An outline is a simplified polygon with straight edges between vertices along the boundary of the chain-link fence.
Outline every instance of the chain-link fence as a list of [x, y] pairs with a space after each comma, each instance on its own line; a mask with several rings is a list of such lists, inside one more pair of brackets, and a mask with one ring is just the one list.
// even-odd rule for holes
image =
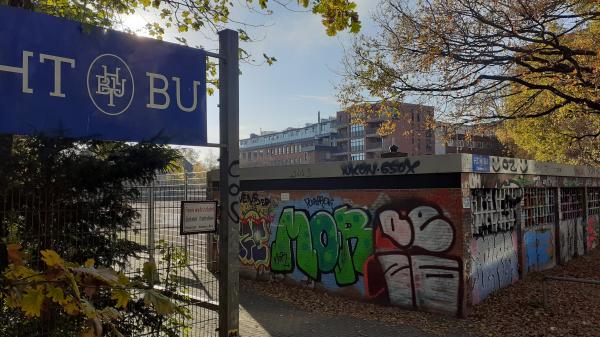
[[215, 273], [217, 262], [210, 252], [212, 248], [211, 236], [207, 234], [180, 235], [180, 221], [181, 201], [204, 200], [211, 197], [206, 185], [206, 173], [171, 174], [159, 176], [155, 182], [146, 186], [136, 186], [141, 193], [138, 199], [133, 201], [134, 207], [141, 215], [134, 227], [124, 232], [124, 237], [149, 247], [146, 255], [130, 263], [128, 272], [133, 273], [140, 273], [144, 262], [151, 261], [157, 265], [158, 278], [164, 280], [168, 274], [177, 289], [172, 296], [187, 307], [190, 317], [183, 320], [187, 330], [181, 336], [217, 336], [219, 284]]
[[[150, 184], [126, 188], [132, 193], [113, 195], [107, 193], [90, 195], [57, 193], [53, 191], [33, 191], [13, 190], [0, 192], [0, 237], [11, 242], [19, 242], [25, 251], [33, 252], [30, 257], [30, 262], [34, 267], [42, 268], [43, 264], [39, 259], [39, 252], [44, 249], [53, 249], [67, 260], [80, 262], [93, 257], [99, 265], [110, 266], [132, 277], [143, 274], [144, 262], [153, 262], [156, 266], [154, 287], [185, 309], [185, 314], [149, 320], [148, 316], [140, 316], [131, 320], [131, 336], [184, 336], [188, 337], [217, 336], [219, 285], [216, 273], [217, 263], [211, 253], [215, 245], [210, 234], [179, 235], [181, 200], [205, 200], [212, 195], [206, 185], [206, 173], [163, 174]], [[29, 321], [0, 302], [0, 337], [16, 337], [55, 336], [58, 325], [66, 336], [69, 325], [74, 331], [81, 322], [57, 321], [62, 316], [52, 312], [44, 312], [40, 319]]]

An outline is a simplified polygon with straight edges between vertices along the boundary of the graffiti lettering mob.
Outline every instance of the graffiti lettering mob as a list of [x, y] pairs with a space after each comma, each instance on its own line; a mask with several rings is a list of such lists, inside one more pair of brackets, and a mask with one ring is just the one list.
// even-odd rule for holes
[[271, 247], [271, 271], [281, 273], [292, 273], [296, 267], [310, 279], [320, 281], [321, 274], [334, 273], [336, 282], [340, 286], [352, 285], [358, 281], [358, 277], [362, 272], [362, 266], [372, 251], [372, 230], [369, 226], [369, 216], [364, 209], [342, 206], [335, 209], [332, 213], [322, 210], [310, 215], [306, 210], [298, 210], [293, 207], [287, 207], [283, 209], [276, 229], [276, 237]]

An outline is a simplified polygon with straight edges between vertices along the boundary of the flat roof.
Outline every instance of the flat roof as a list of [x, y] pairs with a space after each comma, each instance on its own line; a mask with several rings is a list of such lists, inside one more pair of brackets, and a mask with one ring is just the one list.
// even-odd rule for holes
[[[242, 180], [304, 179], [309, 178], [356, 177], [365, 176], [394, 176], [445, 173], [511, 174], [520, 175], [533, 175], [600, 178], [600, 167], [577, 166], [515, 158], [482, 155], [462, 154], [446, 154], [444, 155], [428, 155], [405, 157], [382, 158], [374, 160], [358, 161], [327, 162], [315, 164], [263, 167], [240, 168], [240, 176]], [[217, 171], [209, 173], [211, 181], [219, 181]]]

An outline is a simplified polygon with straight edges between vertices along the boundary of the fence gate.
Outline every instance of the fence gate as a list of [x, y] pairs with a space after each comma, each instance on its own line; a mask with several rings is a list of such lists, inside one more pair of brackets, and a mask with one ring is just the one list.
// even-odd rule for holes
[[212, 236], [208, 234], [180, 235], [180, 213], [182, 201], [206, 200], [211, 197], [211, 191], [207, 191], [206, 172], [189, 173], [161, 175], [152, 183], [144, 186], [135, 186], [140, 192], [139, 197], [133, 201], [133, 206], [140, 214], [140, 218], [134, 226], [122, 234], [127, 239], [141, 244], [147, 247], [146, 254], [130, 261], [126, 271], [131, 275], [143, 273], [143, 262], [154, 262], [157, 267], [157, 287], [168, 291], [177, 302], [188, 310], [188, 317], [180, 317], [178, 324], [182, 324], [180, 335], [185, 337], [218, 336], [218, 322], [219, 282], [217, 276], [217, 262], [212, 253]]

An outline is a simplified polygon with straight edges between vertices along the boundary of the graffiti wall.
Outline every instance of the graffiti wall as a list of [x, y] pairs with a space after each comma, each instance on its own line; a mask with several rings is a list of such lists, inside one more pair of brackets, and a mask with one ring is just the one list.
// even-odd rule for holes
[[385, 191], [338, 191], [327, 193], [312, 191], [243, 193], [241, 199], [240, 259], [243, 270], [269, 276], [275, 280], [292, 282], [381, 303], [455, 315], [462, 315], [464, 292], [461, 229], [455, 225], [461, 223], [461, 205], [460, 188], [433, 192], [422, 190]]
[[472, 292], [472, 304], [478, 304], [493, 292], [518, 281], [519, 277], [518, 252], [517, 237], [515, 231], [511, 230], [472, 238], [470, 250], [471, 254], [471, 266], [470, 281]]
[[518, 281], [520, 274], [552, 268], [560, 261], [564, 263], [595, 248], [598, 244], [600, 201], [590, 198], [589, 216], [585, 217], [580, 188], [560, 188], [522, 187], [513, 181], [494, 188], [449, 188], [401, 190], [361, 190], [245, 192], [241, 194], [239, 255], [242, 269], [241, 274], [301, 285], [329, 292], [384, 304], [426, 311], [463, 316], [467, 305], [478, 304], [494, 292]]
[[581, 256], [585, 253], [584, 243], [584, 227], [582, 218], [573, 219], [560, 221], [559, 228], [559, 239], [561, 263], [565, 263], [577, 256]]
[[436, 206], [423, 203], [408, 205], [400, 203], [394, 203], [379, 209], [374, 220], [374, 253], [364, 266], [365, 282], [368, 297], [394, 305], [457, 315], [461, 312], [463, 293], [463, 267], [462, 258], [450, 252], [457, 242], [456, 229], [452, 221]]
[[583, 206], [584, 198], [583, 194], [584, 190], [581, 188], [572, 187], [574, 188], [560, 188], [560, 210], [559, 233], [560, 262], [564, 264], [576, 256], [582, 256], [585, 252], [585, 243], [584, 239], [585, 235], [584, 211]]
[[274, 211], [277, 206], [277, 201], [267, 197], [261, 197], [257, 194], [242, 193], [240, 200], [240, 261], [242, 265], [250, 266], [260, 272], [268, 270], [270, 261], [270, 252], [269, 248], [270, 228], [274, 218]]
[[554, 224], [529, 227], [525, 229], [523, 237], [524, 253], [524, 269], [526, 272], [541, 271], [554, 267], [556, 265], [555, 244], [555, 235]]
[[522, 243], [523, 265], [521, 269], [524, 273], [549, 269], [556, 265], [556, 248], [555, 244], [556, 230], [556, 207], [557, 189], [553, 188], [547, 188], [531, 187], [524, 189], [524, 196], [521, 206], [521, 213]]
[[600, 215], [589, 215], [587, 219], [587, 223], [585, 227], [586, 237], [585, 241], [586, 243], [586, 251], [590, 251], [598, 246], [598, 233], [600, 229]]
[[296, 270], [309, 279], [319, 282], [324, 274], [333, 274], [337, 286], [342, 287], [352, 285], [357, 282], [364, 263], [372, 252], [372, 230], [370, 226], [370, 217], [368, 211], [348, 205], [335, 207], [332, 211], [321, 209], [311, 213], [308, 209], [294, 206], [286, 206], [281, 210], [275, 230], [275, 239], [271, 245], [272, 258], [271, 263], [271, 271], [277, 273], [294, 273]]
[[471, 269], [469, 282], [471, 293], [472, 304], [478, 304], [493, 292], [516, 282], [519, 278], [518, 249], [518, 238], [516, 232], [519, 211], [518, 207], [523, 199], [523, 188], [511, 187], [491, 189], [487, 188], [475, 189], [471, 190], [472, 203], [471, 207], [472, 223], [472, 236], [470, 244]]

